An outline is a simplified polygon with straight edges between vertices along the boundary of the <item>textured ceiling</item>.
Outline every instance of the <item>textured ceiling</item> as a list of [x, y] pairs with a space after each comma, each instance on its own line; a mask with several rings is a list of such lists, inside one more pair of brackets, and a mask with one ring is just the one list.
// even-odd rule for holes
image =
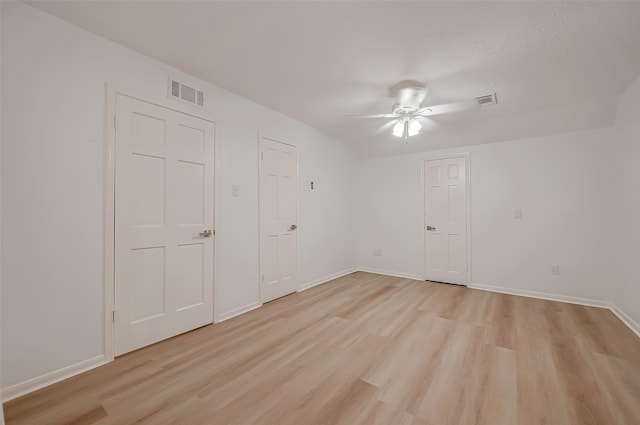
[[[95, 33], [297, 119], [353, 144], [361, 157], [382, 156], [440, 148], [460, 146], [606, 126], [612, 122], [619, 94], [640, 74], [640, 2], [368, 2], [312, 1], [205, 2], [101, 1], [69, 2], [46, 1], [28, 3]], [[426, 83], [429, 90], [425, 105], [465, 100], [497, 91], [499, 105], [439, 117], [428, 122], [424, 131], [405, 145], [387, 131], [376, 135], [376, 131], [385, 121], [344, 117], [349, 113], [387, 113], [394, 102], [388, 89], [406, 78]]]

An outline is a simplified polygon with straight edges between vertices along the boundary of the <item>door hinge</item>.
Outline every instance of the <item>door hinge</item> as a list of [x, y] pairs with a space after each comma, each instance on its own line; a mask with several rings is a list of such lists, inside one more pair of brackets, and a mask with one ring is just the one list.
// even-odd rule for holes
[[114, 129], [117, 129], [117, 116], [114, 115], [113, 126], [114, 124]]
[[112, 313], [112, 323], [115, 323], [115, 310], [113, 310]]

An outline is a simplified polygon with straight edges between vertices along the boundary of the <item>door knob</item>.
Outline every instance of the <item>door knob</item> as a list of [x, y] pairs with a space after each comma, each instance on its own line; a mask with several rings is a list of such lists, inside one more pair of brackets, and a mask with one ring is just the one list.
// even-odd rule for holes
[[289, 230], [292, 231], [297, 229], [297, 225], [294, 224], [290, 226]]
[[212, 236], [212, 230], [204, 230], [203, 232], [199, 233], [199, 236], [205, 237], [209, 237]]
[[436, 227], [428, 226], [427, 225], [426, 230], [431, 231], [431, 230], [435, 231], [436, 229]]

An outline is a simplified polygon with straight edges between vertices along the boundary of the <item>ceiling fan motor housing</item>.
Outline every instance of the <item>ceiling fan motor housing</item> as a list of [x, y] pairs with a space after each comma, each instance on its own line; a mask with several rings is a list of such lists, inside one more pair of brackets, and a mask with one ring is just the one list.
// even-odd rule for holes
[[398, 90], [398, 100], [392, 109], [395, 114], [405, 114], [417, 111], [425, 98], [427, 93], [426, 88], [422, 87], [406, 87]]
[[408, 105], [402, 105], [398, 103], [395, 103], [392, 109], [392, 112], [397, 115], [403, 116], [410, 115], [413, 113], [417, 112], [419, 108], [418, 106]]

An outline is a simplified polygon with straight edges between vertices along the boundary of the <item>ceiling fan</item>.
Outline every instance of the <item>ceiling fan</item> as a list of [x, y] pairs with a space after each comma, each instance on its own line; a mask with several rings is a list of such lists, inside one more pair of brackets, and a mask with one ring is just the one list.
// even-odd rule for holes
[[350, 116], [355, 116], [363, 118], [371, 118], [392, 119], [378, 130], [383, 131], [392, 126], [392, 134], [397, 137], [401, 137], [407, 144], [409, 138], [418, 134], [422, 128], [422, 121], [431, 116], [460, 111], [465, 110], [478, 105], [478, 102], [462, 102], [436, 105], [423, 107], [422, 104], [427, 94], [426, 86], [413, 81], [402, 82], [397, 84], [397, 96], [396, 101], [392, 107], [391, 113], [370, 115], [350, 114]]

